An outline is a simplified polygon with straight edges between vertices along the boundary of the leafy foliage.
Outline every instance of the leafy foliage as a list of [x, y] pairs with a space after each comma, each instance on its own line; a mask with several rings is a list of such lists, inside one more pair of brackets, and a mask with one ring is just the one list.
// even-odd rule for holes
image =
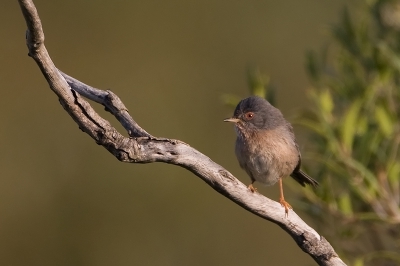
[[311, 145], [307, 150], [314, 152], [307, 154], [314, 163], [309, 167], [320, 182], [320, 188], [314, 191], [305, 191], [305, 199], [313, 206], [306, 210], [317, 221], [320, 228], [334, 244], [335, 248], [353, 265], [400, 265], [400, 155], [399, 151], [400, 137], [400, 126], [398, 122], [400, 115], [400, 1], [369, 1], [364, 8], [362, 18], [355, 23], [346, 9], [343, 13], [341, 23], [332, 28], [333, 45], [319, 54], [312, 52], [307, 53], [307, 70], [314, 86], [308, 91], [313, 108], [304, 112], [297, 122], [310, 130], [309, 138]]

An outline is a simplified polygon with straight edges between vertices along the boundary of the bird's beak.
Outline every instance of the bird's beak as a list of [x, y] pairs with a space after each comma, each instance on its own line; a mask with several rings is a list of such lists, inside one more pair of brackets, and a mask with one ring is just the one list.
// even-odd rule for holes
[[229, 118], [222, 120], [225, 122], [229, 122], [238, 123], [240, 120], [236, 118]]

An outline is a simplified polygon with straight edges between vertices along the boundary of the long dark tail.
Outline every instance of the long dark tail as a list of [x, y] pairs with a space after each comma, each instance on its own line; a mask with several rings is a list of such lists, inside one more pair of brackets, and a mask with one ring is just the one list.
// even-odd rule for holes
[[292, 178], [294, 179], [303, 186], [307, 185], [305, 184], [311, 185], [314, 187], [316, 187], [320, 184], [318, 182], [309, 176], [301, 170], [295, 170], [291, 175]]

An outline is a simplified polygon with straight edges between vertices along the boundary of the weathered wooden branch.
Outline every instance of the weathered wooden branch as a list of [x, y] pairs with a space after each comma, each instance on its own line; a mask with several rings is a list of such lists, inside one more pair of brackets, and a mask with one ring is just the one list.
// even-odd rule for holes
[[[93, 88], [73, 78], [58, 70], [53, 63], [44, 45], [44, 35], [40, 19], [32, 0], [19, 0], [20, 7], [25, 18], [27, 26], [26, 40], [29, 51], [29, 56], [33, 58], [41, 70], [52, 90], [59, 98], [61, 104], [82, 130], [95, 140], [97, 144], [102, 145], [119, 160], [123, 162], [140, 163], [162, 162], [180, 166], [190, 171], [203, 180], [218, 192], [242, 207], [256, 215], [277, 224], [291, 236], [302, 250], [307, 253], [320, 265], [345, 265], [335, 252], [329, 242], [308, 225], [292, 210], [287, 218], [280, 204], [267, 198], [260, 194], [250, 192], [246, 186], [225, 169], [200, 152], [181, 141], [164, 138], [158, 138], [151, 135], [139, 126], [129, 114], [127, 109], [119, 98], [114, 93]], [[127, 131], [130, 137], [125, 137], [121, 134], [106, 120], [99, 116], [83, 96], [105, 106], [106, 110], [113, 114]]]

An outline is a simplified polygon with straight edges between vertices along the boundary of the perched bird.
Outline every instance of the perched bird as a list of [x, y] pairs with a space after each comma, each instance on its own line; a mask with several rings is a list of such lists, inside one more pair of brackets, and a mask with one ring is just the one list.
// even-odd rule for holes
[[258, 181], [267, 185], [272, 185], [279, 181], [280, 191], [280, 197], [279, 201], [285, 209], [285, 216], [292, 208], [289, 203], [285, 201], [283, 191], [282, 179], [289, 175], [302, 185], [308, 184], [313, 186], [317, 186], [318, 182], [310, 177], [300, 169], [301, 163], [301, 157], [298, 145], [297, 145], [291, 124], [285, 119], [280, 111], [263, 98], [255, 96], [252, 96], [240, 101], [236, 108], [232, 117], [224, 120], [226, 122], [234, 122], [237, 136], [235, 148], [235, 152], [240, 165], [247, 173], [251, 179], [251, 184], [247, 187], [253, 192], [257, 191], [253, 186], [254, 181]]

